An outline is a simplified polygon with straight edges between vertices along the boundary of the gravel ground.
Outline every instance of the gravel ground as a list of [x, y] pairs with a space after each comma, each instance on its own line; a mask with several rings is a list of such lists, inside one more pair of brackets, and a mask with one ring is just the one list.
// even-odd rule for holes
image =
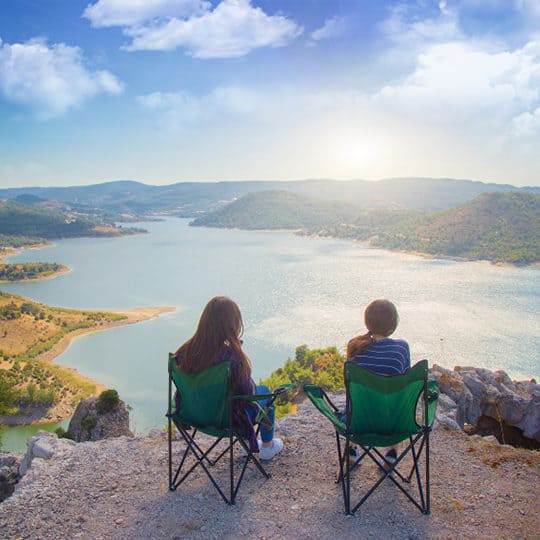
[[[300, 406], [297, 414], [279, 420], [278, 433], [285, 441], [285, 450], [266, 466], [273, 478], [266, 480], [250, 466], [234, 507], [225, 504], [202, 472], [192, 475], [192, 480], [173, 493], [167, 490], [167, 443], [163, 435], [154, 433], [152, 437], [118, 438], [69, 446], [48, 460], [35, 459], [13, 496], [0, 505], [0, 539], [108, 539], [271, 538], [309, 539], [344, 538], [540, 538], [540, 452], [514, 449], [467, 436], [459, 431], [437, 428], [432, 435], [432, 513], [424, 516], [388, 481], [364, 504], [354, 517], [344, 515], [340, 487], [333, 482], [336, 475], [335, 440], [331, 426], [308, 402]], [[374, 465], [365, 463], [354, 474], [355, 485], [363, 485], [378, 478]], [[218, 477], [227, 480], [226, 469], [218, 466]], [[175, 442], [175, 449], [180, 450], [182, 443]]]

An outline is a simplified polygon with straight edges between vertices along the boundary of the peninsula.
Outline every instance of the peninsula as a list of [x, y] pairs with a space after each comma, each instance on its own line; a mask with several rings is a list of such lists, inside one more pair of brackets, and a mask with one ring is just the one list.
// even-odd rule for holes
[[85, 377], [73, 369], [54, 364], [53, 360], [67, 348], [73, 339], [82, 335], [115, 327], [140, 322], [175, 310], [171, 307], [150, 307], [124, 311], [103, 312], [99, 311], [82, 311], [48, 306], [17, 295], [0, 292], [0, 425], [19, 425], [57, 421], [70, 417], [81, 398], [95, 395], [104, 389], [101, 384]]

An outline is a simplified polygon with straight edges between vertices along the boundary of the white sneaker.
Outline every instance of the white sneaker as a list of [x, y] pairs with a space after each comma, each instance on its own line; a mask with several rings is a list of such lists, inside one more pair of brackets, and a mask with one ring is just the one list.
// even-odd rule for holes
[[273, 438], [271, 446], [260, 446], [259, 459], [265, 461], [270, 460], [274, 457], [280, 452], [281, 452], [284, 446], [283, 441], [279, 438]]

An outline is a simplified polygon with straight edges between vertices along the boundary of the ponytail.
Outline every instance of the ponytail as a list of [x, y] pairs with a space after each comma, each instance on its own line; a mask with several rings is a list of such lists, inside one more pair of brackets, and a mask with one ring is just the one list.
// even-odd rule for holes
[[353, 338], [348, 342], [347, 347], [347, 359], [350, 360], [366, 351], [372, 344], [376, 341], [372, 333], [369, 330], [366, 334], [360, 335]]

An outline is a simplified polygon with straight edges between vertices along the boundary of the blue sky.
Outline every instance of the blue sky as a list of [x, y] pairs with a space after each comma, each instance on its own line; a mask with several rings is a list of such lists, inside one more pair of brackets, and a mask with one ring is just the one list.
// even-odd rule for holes
[[329, 178], [342, 179], [418, 176], [465, 178], [519, 185], [540, 185], [540, 0], [228, 0], [0, 0], [0, 186], [76, 185], [127, 178], [153, 184], [193, 181]]

